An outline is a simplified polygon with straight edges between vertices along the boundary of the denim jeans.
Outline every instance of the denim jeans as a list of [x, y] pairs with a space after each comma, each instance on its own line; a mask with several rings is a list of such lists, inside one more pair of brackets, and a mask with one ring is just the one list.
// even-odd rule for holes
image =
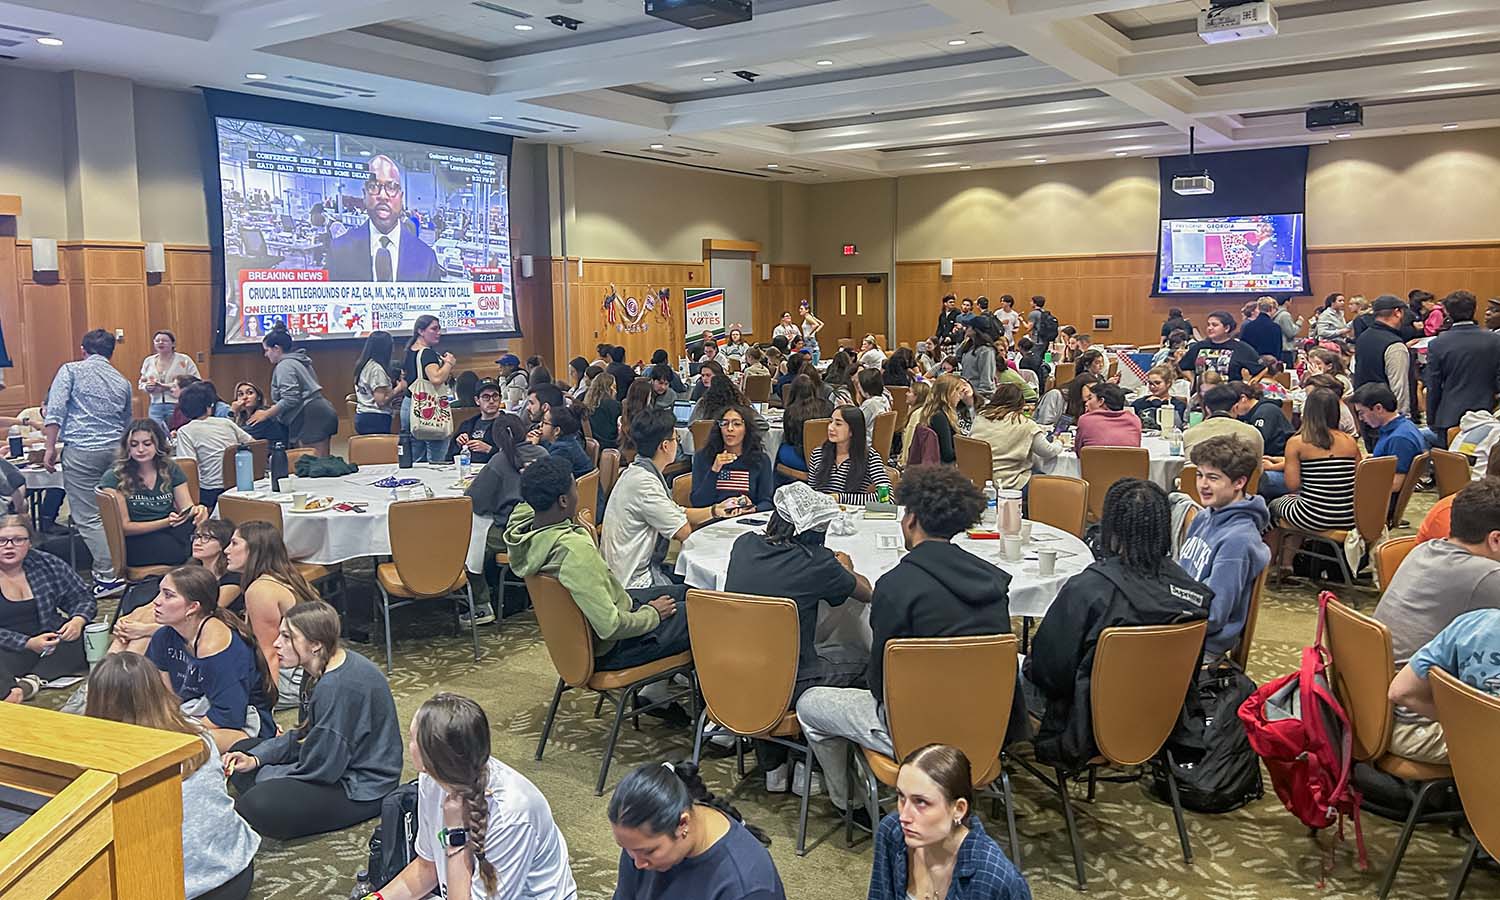
[[[431, 440], [419, 440], [412, 438], [411, 443], [412, 462], [446, 463], [448, 459], [448, 451], [450, 444], [449, 439]], [[401, 434], [410, 436], [410, 425], [412, 410], [412, 402], [410, 396], [403, 398], [401, 412]]]
[[176, 408], [176, 404], [172, 402], [153, 401], [148, 406], [148, 417], [160, 425], [164, 432], [168, 432], [168, 422]]
[[1286, 485], [1284, 471], [1264, 471], [1256, 491], [1257, 495], [1261, 497], [1269, 504], [1272, 500], [1290, 493]]
[[357, 434], [391, 434], [392, 415], [388, 413], [357, 412], [355, 418], [355, 430]]

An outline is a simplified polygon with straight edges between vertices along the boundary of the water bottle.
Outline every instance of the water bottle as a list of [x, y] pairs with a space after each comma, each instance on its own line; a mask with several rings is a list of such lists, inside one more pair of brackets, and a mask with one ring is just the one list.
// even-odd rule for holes
[[992, 480], [987, 480], [983, 491], [985, 499], [985, 511], [983, 525], [990, 528], [995, 528], [997, 521], [997, 503], [998, 493]]
[[398, 468], [403, 469], [410, 469], [413, 465], [413, 458], [411, 443], [411, 439], [409, 435], [402, 435], [398, 444]]
[[370, 894], [374, 889], [370, 881], [368, 871], [362, 870], [357, 873], [355, 885], [349, 896], [351, 900], [362, 900]]
[[248, 448], [241, 446], [234, 456], [236, 489], [242, 492], [252, 491], [254, 487], [254, 474], [252, 453]]
[[456, 457], [460, 479], [465, 479], [469, 476], [472, 458], [468, 447], [464, 446]]
[[9, 429], [8, 438], [8, 450], [10, 458], [19, 458], [23, 456], [24, 452], [22, 434], [22, 430], [19, 424], [15, 424]]
[[281, 479], [288, 477], [288, 459], [284, 442], [277, 442], [273, 443], [269, 463], [271, 482], [271, 490], [278, 493], [281, 489]]

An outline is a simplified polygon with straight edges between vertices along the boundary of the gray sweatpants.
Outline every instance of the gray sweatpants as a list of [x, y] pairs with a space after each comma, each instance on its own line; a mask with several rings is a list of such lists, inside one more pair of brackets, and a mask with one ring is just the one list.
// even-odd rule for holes
[[114, 449], [94, 450], [81, 450], [66, 446], [61, 452], [64, 489], [69, 503], [70, 518], [92, 555], [92, 570], [95, 581], [110, 581], [113, 577], [113, 567], [106, 536], [103, 528], [95, 493], [103, 473], [113, 465], [117, 454]]
[[[812, 687], [802, 695], [796, 706], [799, 723], [805, 737], [809, 741], [824, 773], [824, 782], [831, 801], [840, 809], [848, 809], [850, 776], [845, 740], [852, 741], [866, 748], [889, 755], [894, 755], [894, 748], [881, 712], [871, 692], [864, 688]], [[862, 803], [865, 791], [856, 783], [855, 797]]]

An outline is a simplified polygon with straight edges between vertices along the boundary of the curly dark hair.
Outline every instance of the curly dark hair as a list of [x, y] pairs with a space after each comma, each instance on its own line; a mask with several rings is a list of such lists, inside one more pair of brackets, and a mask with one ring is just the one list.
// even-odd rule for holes
[[977, 522], [985, 506], [984, 496], [971, 480], [960, 472], [956, 467], [932, 464], [912, 466], [904, 472], [899, 490], [900, 500], [907, 514], [914, 516], [919, 527], [930, 536], [946, 540]]
[[764, 444], [759, 430], [755, 427], [756, 417], [749, 407], [740, 403], [727, 405], [714, 416], [715, 420], [705, 445], [699, 452], [707, 454], [710, 460], [719, 453], [723, 451], [725, 446], [719, 422], [725, 414], [733, 412], [743, 419], [745, 432], [740, 451], [741, 455], [753, 458], [757, 454], [764, 452]]
[[537, 512], [544, 512], [552, 509], [561, 497], [566, 496], [574, 480], [570, 463], [563, 457], [550, 455], [529, 464], [521, 474], [519, 489], [522, 499]]
[[723, 410], [729, 407], [744, 404], [744, 397], [727, 375], [715, 373], [698, 403], [698, 409], [704, 418], [714, 418]]
[[1126, 477], [1114, 483], [1107, 492], [1101, 518], [1099, 545], [1106, 556], [1119, 558], [1126, 568], [1140, 575], [1160, 576], [1163, 564], [1171, 554], [1171, 514], [1169, 500], [1164, 490], [1150, 481]]

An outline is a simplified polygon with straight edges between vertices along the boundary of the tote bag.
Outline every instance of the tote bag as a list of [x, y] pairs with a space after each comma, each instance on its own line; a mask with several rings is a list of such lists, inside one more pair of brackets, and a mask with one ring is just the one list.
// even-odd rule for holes
[[412, 404], [410, 431], [415, 440], [445, 440], [451, 436], [453, 428], [451, 402], [445, 385], [436, 385], [425, 376], [425, 367], [418, 365], [417, 378], [409, 385]]

